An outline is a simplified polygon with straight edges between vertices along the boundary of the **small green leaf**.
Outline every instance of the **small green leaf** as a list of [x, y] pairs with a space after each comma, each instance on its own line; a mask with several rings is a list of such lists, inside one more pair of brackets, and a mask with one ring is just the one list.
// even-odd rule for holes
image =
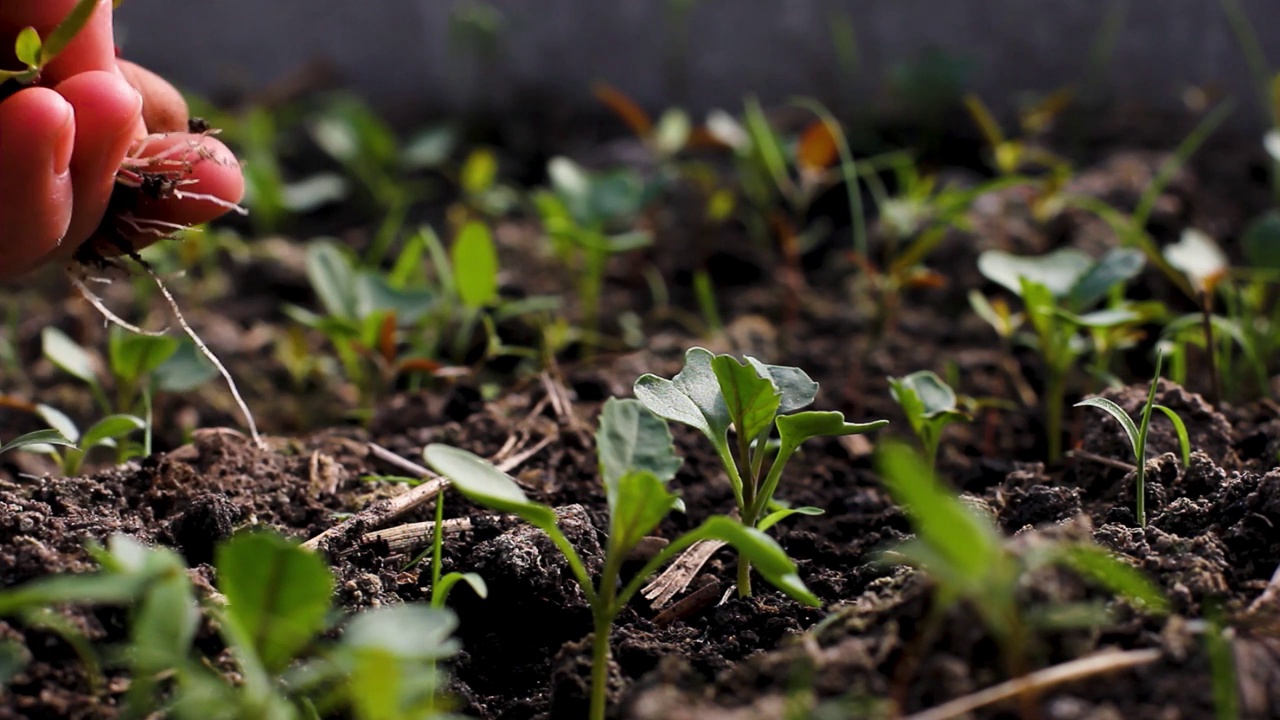
[[499, 262], [491, 233], [487, 225], [478, 221], [471, 221], [466, 224], [459, 233], [451, 249], [451, 262], [459, 296], [463, 303], [470, 308], [479, 309], [494, 303], [498, 298], [499, 284], [498, 280]]
[[668, 420], [685, 424], [700, 430], [720, 449], [725, 446], [728, 428], [731, 422], [728, 410], [720, 390], [719, 382], [711, 366], [713, 353], [696, 346], [686, 352], [685, 366], [673, 379], [667, 380], [648, 373], [642, 376], [633, 384], [636, 397], [651, 411]]
[[324, 629], [326, 616], [330, 610], [334, 579], [322, 557], [278, 535], [260, 532], [240, 533], [219, 547], [216, 554], [218, 587], [228, 600], [228, 619], [236, 624], [242, 637], [247, 639], [267, 670], [273, 673], [281, 671]]
[[869, 433], [888, 424], [887, 420], [876, 420], [866, 423], [847, 423], [842, 413], [834, 411], [809, 411], [795, 414], [779, 416], [776, 421], [781, 441], [785, 446], [798, 447], [810, 438], [822, 436], [838, 436]]
[[1145, 604], [1153, 613], [1162, 614], [1168, 612], [1169, 602], [1157, 587], [1139, 571], [1103, 548], [1091, 545], [1073, 545], [1059, 551], [1063, 560], [1076, 571], [1102, 585], [1109, 590]]
[[676, 454], [671, 433], [666, 423], [636, 400], [611, 398], [603, 406], [596, 438], [601, 477], [605, 485], [611, 513], [616, 508], [618, 480], [631, 472], [648, 471], [664, 483], [673, 478], [684, 461]]
[[19, 449], [32, 445], [54, 445], [73, 448], [77, 446], [74, 442], [66, 438], [62, 433], [55, 429], [46, 429], [24, 434], [0, 446], [0, 454]]
[[978, 257], [978, 269], [984, 277], [1023, 297], [1022, 278], [1046, 287], [1054, 297], [1066, 297], [1095, 263], [1088, 255], [1072, 248], [1063, 248], [1040, 256], [1017, 256], [1001, 250], [986, 250]]
[[354, 319], [362, 322], [386, 312], [395, 312], [398, 324], [405, 325], [415, 323], [429, 313], [435, 307], [436, 299], [434, 293], [425, 289], [399, 289], [391, 285], [387, 277], [380, 273], [364, 271], [356, 273], [354, 287]]
[[145, 421], [133, 415], [121, 414], [106, 416], [87, 429], [79, 442], [79, 447], [86, 452], [100, 445], [123, 438], [136, 431], [146, 427]]
[[192, 584], [185, 571], [178, 570], [163, 577], [147, 591], [135, 612], [131, 630], [132, 644], [131, 657], [135, 669], [146, 677], [181, 665], [187, 661], [200, 621], [200, 615]]
[[344, 320], [355, 321], [360, 319], [356, 309], [355, 271], [349, 256], [335, 241], [322, 239], [314, 241], [307, 248], [305, 261], [306, 273], [312, 287], [327, 314]]
[[1114, 286], [1127, 281], [1138, 275], [1145, 265], [1145, 257], [1140, 250], [1132, 248], [1113, 248], [1083, 274], [1072, 287], [1067, 298], [1068, 306], [1079, 311], [1091, 307], [1104, 298]]
[[94, 369], [94, 365], [88, 353], [59, 329], [53, 326], [46, 326], [41, 333], [43, 354], [56, 366], [71, 375], [91, 385], [96, 385], [98, 381]]
[[450, 480], [458, 491], [476, 503], [499, 511], [513, 513], [542, 530], [555, 525], [556, 517], [553, 508], [529, 500], [512, 478], [485, 460], [467, 451], [442, 444], [431, 444], [424, 449], [424, 459], [431, 468]]
[[[1179, 441], [1181, 458], [1184, 468], [1190, 465], [1190, 443], [1188, 431], [1185, 424], [1178, 414], [1169, 407], [1159, 404], [1153, 404], [1153, 408], [1162, 412], [1172, 423]], [[1, 448], [0, 452], [4, 452]]]
[[755, 368], [760, 376], [771, 378], [781, 397], [778, 414], [788, 414], [812, 404], [816, 398], [819, 387], [818, 383], [812, 380], [809, 375], [799, 368], [766, 364], [748, 355], [745, 360]]
[[208, 359], [203, 356], [193, 342], [183, 341], [179, 346], [178, 350], [156, 369], [153, 374], [157, 389], [168, 392], [189, 392], [203, 385], [217, 375], [217, 370]]
[[648, 471], [631, 471], [617, 480], [616, 500], [610, 508], [611, 524], [610, 540], [617, 552], [628, 553], [675, 508], [678, 498], [667, 490], [665, 483]]
[[[468, 573], [452, 572], [441, 577], [439, 593], [441, 598], [447, 598], [452, 589], [457, 583], [462, 582], [469, 586], [476, 595], [482, 599], [488, 598], [488, 585], [478, 573]], [[433, 598], [436, 593], [433, 589]]]
[[1108, 399], [1100, 397], [1090, 397], [1076, 404], [1075, 407], [1088, 406], [1099, 408], [1105, 411], [1119, 422], [1129, 440], [1136, 462], [1140, 463], [1144, 460], [1136, 455], [1140, 444], [1139, 429], [1127, 412], [1116, 403]]
[[178, 338], [167, 336], [155, 336], [134, 334], [114, 327], [108, 342], [109, 363], [113, 374], [118, 378], [131, 383], [136, 382], [159, 367], [173, 356], [182, 344]]
[[773, 511], [757, 523], [757, 529], [763, 532], [785, 519], [794, 515], [800, 515], [813, 516], [825, 514], [822, 509], [810, 506], [804, 506], [796, 508], [781, 508]]
[[478, 148], [470, 153], [463, 165], [461, 172], [461, 186], [464, 193], [470, 196], [478, 195], [493, 187], [498, 171], [497, 157], [491, 149], [485, 148]]
[[921, 415], [928, 417], [957, 410], [957, 397], [953, 389], [934, 372], [927, 370], [912, 373], [891, 383], [895, 397], [901, 405], [904, 401], [897, 396], [903, 388], [913, 393], [919, 402]]
[[717, 539], [732, 545], [738, 552], [765, 580], [797, 601], [816, 607], [822, 606], [821, 600], [806, 587], [799, 576], [795, 565], [776, 541], [761, 531], [724, 516], [712, 516], [693, 532], [706, 539]]
[[49, 405], [40, 404], [36, 405], [36, 413], [53, 429], [62, 434], [65, 438], [78, 445], [81, 434], [74, 422], [64, 413]]
[[34, 27], [26, 27], [18, 33], [15, 44], [15, 53], [19, 61], [29, 68], [38, 68], [40, 64], [40, 55], [42, 42], [38, 32]]
[[736, 431], [747, 438], [754, 440], [770, 430], [781, 403], [781, 394], [769, 376], [763, 376], [753, 365], [741, 363], [730, 355], [719, 355], [712, 359], [712, 369], [717, 379], [722, 397]]

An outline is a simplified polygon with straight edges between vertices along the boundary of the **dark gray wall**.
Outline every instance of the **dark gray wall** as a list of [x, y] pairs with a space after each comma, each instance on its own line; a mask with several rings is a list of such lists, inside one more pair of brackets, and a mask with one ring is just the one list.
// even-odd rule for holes
[[[1082, 78], [1105, 15], [1120, 4], [1113, 0], [708, 0], [696, 3], [686, 26], [691, 40], [686, 64], [668, 62], [676, 45], [667, 16], [670, 0], [490, 0], [507, 18], [500, 53], [489, 68], [450, 41], [449, 18], [456, 0], [126, 0], [117, 14], [127, 55], [164, 73], [183, 86], [201, 92], [259, 88], [316, 57], [331, 60], [351, 83], [384, 109], [400, 114], [491, 106], [522, 113], [521, 97], [555, 98], [559, 108], [593, 107], [588, 88], [594, 80], [607, 80], [651, 106], [680, 102], [697, 110], [738, 105], [743, 94], [754, 90], [770, 101], [811, 93], [830, 101], [856, 99], [859, 105], [884, 100], [884, 80], [894, 67], [934, 48], [973, 62], [972, 87], [996, 102], [1009, 102], [1023, 90], [1045, 90]], [[1125, 23], [1104, 81], [1112, 93], [1158, 105], [1172, 105], [1187, 84], [1214, 84], [1247, 100], [1239, 116], [1257, 116], [1250, 78], [1218, 0], [1128, 0]], [[828, 24], [840, 12], [853, 20], [863, 65], [856, 79], [837, 70]], [[1280, 64], [1280, 1], [1242, 0], [1275, 63]]]

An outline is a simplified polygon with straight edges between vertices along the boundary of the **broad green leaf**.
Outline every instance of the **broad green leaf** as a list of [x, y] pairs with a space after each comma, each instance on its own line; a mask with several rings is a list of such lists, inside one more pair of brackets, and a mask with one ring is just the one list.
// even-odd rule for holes
[[62, 433], [55, 429], [46, 429], [25, 434], [5, 443], [0, 445], [0, 454], [32, 445], [54, 445], [75, 448], [75, 443], [65, 437]]
[[401, 660], [433, 661], [446, 659], [458, 651], [459, 645], [451, 636], [457, 626], [457, 617], [451, 610], [418, 604], [407, 604], [361, 612], [351, 621], [343, 634], [341, 645], [345, 649], [381, 651]]
[[110, 367], [115, 376], [128, 382], [135, 382], [155, 370], [173, 356], [183, 343], [176, 337], [139, 335], [114, 327], [108, 343], [108, 352]]
[[[1185, 424], [1178, 414], [1169, 407], [1159, 404], [1153, 404], [1153, 408], [1162, 412], [1170, 421], [1173, 425], [1179, 441], [1180, 453], [1181, 458], [1184, 468], [1190, 465], [1190, 443], [1188, 431]], [[1, 448], [0, 452], [4, 452]]]
[[928, 370], [914, 372], [896, 380], [894, 394], [897, 398], [899, 388], [909, 389], [919, 401], [922, 414], [927, 418], [945, 412], [957, 410], [957, 396], [950, 386], [935, 373]]
[[646, 470], [665, 483], [673, 478], [684, 461], [676, 454], [671, 433], [666, 423], [637, 400], [610, 398], [603, 407], [596, 439], [601, 476], [605, 486], [611, 513], [616, 511], [619, 479], [632, 472]]
[[40, 54], [42, 42], [38, 32], [34, 27], [26, 27], [18, 33], [14, 48], [17, 59], [25, 65], [32, 68], [40, 66]]
[[1078, 311], [1082, 311], [1093, 306], [1105, 297], [1115, 285], [1128, 281], [1139, 274], [1145, 265], [1145, 258], [1141, 251], [1133, 248], [1112, 248], [1096, 263], [1085, 272], [1072, 287], [1067, 298], [1068, 306]]
[[1229, 261], [1225, 254], [1215, 241], [1204, 232], [1194, 228], [1185, 228], [1178, 242], [1166, 246], [1163, 251], [1163, 255], [1170, 265], [1186, 275], [1196, 289], [1201, 292], [1211, 290], [1229, 269]]
[[637, 173], [629, 169], [619, 169], [591, 177], [589, 187], [589, 215], [578, 218], [583, 223], [597, 226], [633, 217], [641, 210], [645, 202], [645, 186]]
[[644, 375], [637, 379], [633, 388], [637, 398], [651, 411], [668, 420], [685, 424], [700, 430], [720, 449], [725, 445], [728, 428], [731, 422], [728, 410], [720, 391], [719, 382], [711, 366], [713, 353], [696, 346], [686, 352], [685, 366], [673, 379], [667, 380], [651, 374]]
[[1280, 270], [1280, 211], [1270, 210], [1252, 221], [1246, 229], [1240, 240], [1246, 261], [1251, 269]]
[[117, 414], [105, 417], [89, 427], [79, 441], [79, 447], [83, 450], [87, 451], [108, 441], [121, 439], [146, 426], [145, 421], [133, 415]]
[[1076, 403], [1075, 407], [1089, 406], [1098, 408], [1105, 411], [1120, 423], [1129, 441], [1137, 462], [1141, 462], [1143, 458], [1136, 458], [1140, 442], [1139, 429], [1127, 412], [1116, 403], [1108, 399], [1100, 397], [1091, 397]]
[[648, 471], [631, 471], [619, 478], [616, 484], [616, 502], [611, 505], [611, 528], [610, 539], [617, 552], [627, 553], [660, 523], [676, 506], [677, 498], [667, 490], [664, 482]]
[[799, 368], [766, 364], [748, 355], [745, 360], [756, 369], [759, 375], [770, 378], [780, 393], [780, 401], [779, 414], [785, 414], [794, 412], [813, 403], [816, 397], [819, 387], [818, 383], [812, 380], [809, 375]]
[[316, 240], [307, 247], [305, 263], [307, 275], [311, 285], [327, 314], [346, 320], [359, 320], [356, 307], [355, 271], [347, 253], [332, 240]]
[[217, 371], [210, 361], [201, 354], [193, 342], [183, 341], [176, 352], [155, 370], [153, 376], [158, 390], [170, 392], [188, 392], [202, 386], [217, 375]]
[[510, 476], [500, 470], [487, 461], [467, 451], [442, 444], [431, 444], [424, 449], [424, 458], [428, 466], [450, 480], [457, 490], [477, 504], [500, 511], [514, 514], [541, 529], [555, 525], [556, 517], [553, 509], [545, 505], [531, 501]]
[[724, 516], [712, 516], [693, 532], [705, 539], [717, 539], [732, 545], [745, 560], [771, 584], [797, 601], [816, 607], [821, 606], [821, 600], [806, 587], [798, 574], [795, 564], [776, 541], [761, 531]]
[[498, 279], [499, 263], [491, 232], [483, 222], [471, 221], [464, 226], [455, 240], [451, 250], [451, 262], [459, 296], [464, 304], [471, 308], [482, 308], [495, 302], [498, 298]]
[[837, 436], [868, 433], [889, 424], [887, 420], [876, 420], [866, 423], [848, 423], [841, 412], [833, 411], [809, 411], [788, 415], [779, 416], [776, 421], [781, 441], [784, 446], [798, 447], [810, 438], [822, 436]]
[[219, 590], [228, 598], [227, 618], [236, 624], [242, 637], [246, 638], [268, 672], [279, 673], [324, 629], [326, 616], [330, 610], [334, 579], [323, 558], [280, 536], [268, 533], [252, 532], [237, 535], [217, 548], [216, 563]]
[[882, 443], [877, 454], [877, 467], [882, 480], [893, 499], [906, 510], [919, 540], [938, 560], [941, 565], [947, 567], [969, 587], [982, 583], [989, 572], [1000, 564], [1000, 558], [1004, 551], [998, 534], [990, 522], [980, 516], [942, 485], [915, 451], [897, 442]]
[[735, 428], [739, 434], [753, 440], [770, 430], [781, 403], [781, 394], [769, 376], [763, 376], [753, 365], [741, 363], [730, 355], [719, 355], [712, 359], [712, 369], [717, 379], [722, 397]]
[[1144, 603], [1153, 613], [1162, 614], [1168, 611], [1169, 603], [1157, 586], [1135, 568], [1101, 547], [1090, 545], [1075, 545], [1058, 550], [1062, 560], [1076, 571], [1102, 585], [1111, 591]]
[[36, 413], [53, 429], [62, 434], [65, 438], [78, 445], [81, 434], [74, 422], [64, 413], [49, 405], [40, 404], [36, 405]]
[[361, 272], [356, 275], [354, 285], [354, 320], [366, 320], [384, 312], [394, 312], [400, 325], [408, 325], [418, 321], [435, 307], [435, 294], [425, 289], [398, 289], [392, 286], [383, 274], [371, 272]]
[[176, 568], [174, 572], [167, 575], [153, 585], [145, 594], [134, 615], [131, 630], [133, 644], [131, 655], [135, 670], [148, 676], [186, 663], [200, 620], [199, 610], [191, 582], [184, 569]]
[[41, 331], [43, 355], [56, 366], [71, 375], [93, 386], [98, 382], [93, 363], [88, 353], [59, 329], [53, 326], [47, 326]]
[[1019, 295], [1024, 295], [1021, 280], [1025, 279], [1046, 287], [1054, 297], [1066, 297], [1095, 263], [1088, 255], [1072, 248], [1064, 248], [1039, 256], [1019, 256], [1000, 250], [986, 250], [978, 257], [978, 269], [984, 277]]
[[464, 162], [460, 176], [460, 183], [464, 193], [468, 195], [478, 195], [492, 188], [496, 180], [498, 172], [498, 162], [495, 154], [490, 148], [477, 148], [470, 153]]

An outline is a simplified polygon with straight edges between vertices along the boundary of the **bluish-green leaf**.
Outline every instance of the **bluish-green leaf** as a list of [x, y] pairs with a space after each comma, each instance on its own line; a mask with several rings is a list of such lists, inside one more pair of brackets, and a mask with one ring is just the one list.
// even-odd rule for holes
[[108, 354], [111, 371], [116, 377], [128, 382], [136, 382], [159, 367], [175, 354], [182, 343], [178, 338], [169, 336], [140, 335], [117, 328], [113, 328], [108, 344]]
[[431, 444], [424, 449], [424, 458], [427, 465], [451, 481], [456, 489], [477, 504], [503, 512], [513, 513], [542, 530], [555, 525], [556, 517], [553, 508], [529, 500], [512, 478], [482, 458], [462, 449], [440, 444]]
[[741, 363], [730, 355], [718, 355], [712, 359], [712, 369], [717, 379], [722, 397], [737, 433], [753, 440], [770, 430], [781, 403], [781, 394], [769, 376], [763, 376], [753, 365]]
[[217, 375], [217, 370], [208, 359], [203, 356], [193, 342], [183, 341], [176, 352], [155, 370], [153, 374], [157, 389], [169, 392], [189, 392], [205, 384]]
[[246, 638], [268, 672], [280, 672], [324, 629], [326, 616], [330, 610], [334, 579], [322, 557], [281, 536], [267, 533], [253, 532], [237, 535], [219, 547], [216, 554], [218, 589], [228, 598], [227, 618], [238, 626], [241, 637]]
[[308, 246], [305, 259], [306, 273], [312, 287], [327, 314], [345, 320], [354, 321], [359, 319], [356, 308], [355, 270], [347, 253], [332, 240], [315, 240]]
[[676, 454], [671, 433], [666, 423], [637, 400], [610, 398], [603, 407], [596, 439], [601, 476], [605, 486], [611, 513], [616, 509], [618, 480], [629, 473], [637, 471], [649, 471], [662, 482], [672, 479], [684, 461]]
[[1137, 276], [1145, 266], [1145, 258], [1141, 251], [1134, 248], [1119, 247], [1111, 249], [1096, 263], [1085, 272], [1071, 288], [1067, 300], [1068, 306], [1078, 311], [1086, 310], [1104, 298], [1115, 285], [1125, 282]]
[[464, 304], [477, 309], [490, 305], [497, 300], [499, 286], [498, 279], [499, 263], [491, 232], [486, 224], [478, 221], [470, 221], [462, 228], [454, 242], [451, 252], [451, 263], [456, 281], [458, 294]]
[[363, 321], [373, 318], [377, 313], [395, 312], [399, 324], [404, 325], [415, 323], [432, 310], [436, 300], [434, 293], [425, 289], [398, 289], [392, 286], [383, 274], [364, 271], [356, 275], [354, 283], [354, 319]]
[[781, 397], [778, 414], [788, 414], [812, 404], [816, 397], [819, 387], [818, 383], [812, 380], [809, 375], [799, 368], [767, 364], [749, 356], [745, 360], [755, 368], [760, 375], [771, 378]]
[[898, 397], [902, 388], [909, 389], [919, 401], [921, 414], [927, 418], [945, 412], [957, 410], [957, 397], [953, 389], [934, 372], [927, 370], [921, 370], [898, 379], [893, 388], [894, 397], [902, 404], [902, 399]]
[[688, 425], [700, 430], [719, 448], [724, 446], [731, 419], [720, 389], [719, 382], [711, 366], [713, 353], [695, 346], [686, 352], [685, 366], [673, 379], [667, 380], [648, 373], [642, 376], [633, 384], [636, 397], [651, 411], [663, 418]]

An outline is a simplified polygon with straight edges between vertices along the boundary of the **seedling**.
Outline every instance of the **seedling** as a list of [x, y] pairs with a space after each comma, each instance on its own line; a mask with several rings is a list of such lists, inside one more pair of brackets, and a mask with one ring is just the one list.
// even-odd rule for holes
[[122, 717], [148, 717], [160, 714], [186, 720], [213, 718], [267, 718], [290, 720], [346, 714], [358, 720], [439, 719], [436, 700], [441, 684], [433, 666], [458, 650], [449, 636], [457, 622], [451, 611], [412, 605], [363, 612], [348, 623], [339, 642], [319, 643], [320, 634], [329, 628], [334, 578], [320, 557], [279, 536], [247, 532], [219, 546], [216, 560], [218, 588], [226, 601], [205, 607], [236, 662], [234, 682], [191, 654], [202, 611], [182, 560], [170, 549], [146, 547], [126, 536], [112, 536], [107, 549], [89, 548], [101, 567], [97, 573], [46, 577], [0, 593], [0, 617], [16, 617], [29, 626], [46, 626], [64, 637], [79, 653], [92, 680], [102, 687], [102, 659], [75, 627], [61, 622], [46, 608], [59, 603], [122, 606], [130, 610], [128, 646], [101, 654], [103, 658], [121, 658], [131, 672]]
[[[634, 383], [635, 396], [653, 413], [670, 421], [686, 424], [702, 432], [712, 443], [729, 478], [742, 522], [748, 527], [764, 529], [795, 513], [815, 514], [822, 511], [815, 508], [786, 508], [773, 501], [786, 464], [805, 441], [815, 437], [861, 434], [883, 427], [889, 421], [879, 420], [866, 423], [848, 423], [841, 412], [798, 411], [814, 402], [819, 385], [799, 368], [769, 365], [748, 356], [744, 364], [730, 355], [717, 355], [697, 346], [686, 351], [685, 366], [671, 381], [647, 373]], [[741, 596], [750, 596], [750, 558], [739, 557], [738, 589]], [[728, 435], [731, 426], [735, 432], [736, 443], [731, 446]], [[776, 448], [770, 441], [776, 428], [779, 440]], [[767, 474], [763, 469], [769, 459]]]
[[[16, 58], [24, 67], [19, 70], [0, 70], [0, 102], [23, 86], [36, 84], [40, 79], [43, 70], [79, 33], [87, 24], [98, 4], [97, 0], [80, 0], [61, 23], [46, 38], [41, 38], [37, 30], [31, 26], [21, 30], [16, 38], [14, 50]], [[115, 0], [116, 7], [120, 4], [120, 0]]]
[[[991, 249], [979, 255], [978, 266], [983, 276], [1020, 296], [1025, 306], [1025, 315], [1034, 332], [1034, 344], [1045, 366], [1045, 387], [1041, 401], [1045, 419], [1049, 461], [1056, 461], [1061, 455], [1062, 416], [1068, 375], [1078, 359], [1090, 351], [1090, 346], [1080, 334], [1083, 329], [1089, 331], [1095, 358], [1095, 373], [1106, 377], [1109, 354], [1133, 341], [1133, 328], [1163, 309], [1158, 306], [1119, 302], [1103, 310], [1089, 311], [1106, 297], [1118, 293], [1124, 283], [1138, 274], [1144, 265], [1143, 255], [1135, 249], [1115, 248], [1097, 262], [1075, 249], [1064, 249], [1034, 257], [1021, 257]], [[997, 324], [997, 332], [1008, 331]]]
[[36, 446], [59, 446], [67, 448], [76, 448], [75, 443], [65, 437], [57, 430], [51, 428], [27, 433], [7, 442], [0, 444], [0, 456], [8, 452]]
[[[97, 447], [115, 448], [117, 462], [144, 455], [144, 448], [136, 443], [124, 442], [127, 437], [137, 431], [147, 427], [146, 421], [134, 415], [122, 414], [108, 415], [95, 423], [82, 433], [72, 420], [62, 412], [47, 405], [36, 405], [36, 413], [67, 442], [49, 442], [26, 445], [28, 451], [49, 455], [55, 459], [64, 475], [73, 476], [79, 473], [85, 457]], [[58, 445], [65, 449], [58, 450]]]
[[901, 378], [889, 378], [892, 395], [902, 408], [912, 429], [923, 447], [930, 468], [936, 468], [936, 457], [943, 430], [948, 424], [971, 420], [971, 415], [959, 409], [957, 397], [953, 389], [933, 372], [925, 370], [916, 372]]
[[1120, 423], [1130, 444], [1135, 463], [1136, 505], [1136, 520], [1141, 527], [1146, 527], [1145, 490], [1146, 446], [1152, 409], [1159, 409], [1172, 423], [1178, 436], [1183, 464], [1189, 466], [1190, 456], [1189, 436], [1184, 423], [1174, 410], [1154, 402], [1160, 376], [1163, 356], [1158, 354], [1155, 372], [1146, 401], [1142, 408], [1140, 422], [1136, 425], [1126, 411], [1113, 401], [1100, 397], [1091, 397], [1077, 403], [1075, 407], [1088, 406], [1096, 407], [1105, 411]]
[[[1012, 676], [1026, 672], [1026, 654], [1036, 616], [1021, 606], [1018, 595], [1031, 572], [1053, 565], [1062, 565], [1155, 613], [1166, 613], [1168, 604], [1157, 588], [1135, 569], [1099, 547], [1086, 543], [1052, 543], [1017, 554], [1007, 547], [996, 526], [943, 486], [915, 451], [900, 443], [884, 442], [877, 450], [877, 468], [891, 497], [906, 510], [917, 537], [899, 544], [884, 555], [885, 562], [911, 565], [928, 574], [935, 584], [935, 601], [926, 627], [936, 627], [945, 612], [958, 603], [968, 603], [979, 615], [987, 629], [998, 642]], [[1097, 612], [1085, 612], [1085, 616], [1097, 616]], [[1075, 610], [1094, 610], [1086, 606]]]
[[622, 564], [644, 537], [654, 530], [671, 511], [682, 508], [681, 502], [666, 486], [683, 461], [676, 455], [667, 424], [636, 400], [609, 399], [603, 408], [597, 439], [599, 465], [609, 511], [609, 527], [601, 576], [593, 582], [581, 557], [558, 526], [554, 508], [529, 500], [512, 478], [473, 453], [436, 443], [423, 450], [426, 462], [473, 502], [503, 512], [514, 514], [546, 533], [564, 556], [592, 610], [594, 628], [590, 719], [601, 720], [605, 717], [611, 628], [616, 617], [653, 573], [697, 541], [713, 539], [727, 542], [754, 565], [766, 580], [796, 600], [816, 606], [821, 602], [803, 584], [793, 563], [778, 544], [762, 532], [725, 516], [713, 516], [691, 531], [674, 539], [623, 585], [621, 575]]

